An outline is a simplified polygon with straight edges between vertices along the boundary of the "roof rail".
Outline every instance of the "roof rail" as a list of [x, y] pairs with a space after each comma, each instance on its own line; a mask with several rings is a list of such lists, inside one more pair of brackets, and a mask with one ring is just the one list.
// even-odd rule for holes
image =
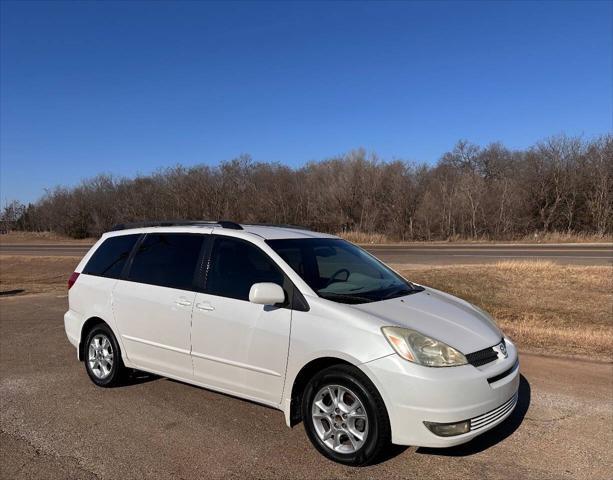
[[224, 228], [239, 230], [242, 230], [241, 225], [235, 222], [229, 221], [197, 220], [170, 220], [168, 221], [149, 221], [137, 222], [118, 224], [112, 227], [109, 231], [117, 231], [135, 228], [158, 227], [183, 226], [213, 226], [218, 225]]
[[263, 223], [251, 223], [247, 224], [242, 225], [253, 226], [274, 227], [290, 229], [296, 229], [310, 231], [312, 230], [308, 227], [300, 225], [288, 224]]
[[242, 226], [239, 224], [235, 222], [231, 221], [226, 221], [222, 220], [215, 223], [219, 224], [222, 228], [224, 228], [238, 230], [243, 230]]
[[[165, 221], [146, 221], [118, 224], [112, 227], [109, 231], [117, 231], [135, 228], [158, 227], [183, 226], [219, 226], [223, 228], [237, 230], [243, 230], [243, 227], [238, 223], [233, 221], [225, 220], [167, 220]], [[274, 227], [292, 229], [297, 229], [310, 231], [311, 229], [305, 226], [289, 224], [261, 223], [250, 223], [245, 225], [253, 226]]]

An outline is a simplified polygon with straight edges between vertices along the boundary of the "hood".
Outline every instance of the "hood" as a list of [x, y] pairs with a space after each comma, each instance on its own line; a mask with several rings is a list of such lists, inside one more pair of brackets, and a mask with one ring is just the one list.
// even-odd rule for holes
[[424, 291], [406, 296], [377, 302], [354, 305], [351, 306], [378, 318], [384, 325], [405, 327], [419, 332], [425, 335], [441, 341], [465, 354], [471, 353], [498, 344], [502, 337], [502, 333], [487, 314], [469, 303], [460, 299], [427, 287]]

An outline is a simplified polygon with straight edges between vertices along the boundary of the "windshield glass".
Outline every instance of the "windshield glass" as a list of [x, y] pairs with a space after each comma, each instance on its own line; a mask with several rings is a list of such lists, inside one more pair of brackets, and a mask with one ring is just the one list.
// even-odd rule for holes
[[306, 239], [267, 240], [267, 242], [320, 297], [343, 303], [367, 303], [406, 295], [423, 290], [404, 279], [359, 247], [340, 239], [312, 238]]

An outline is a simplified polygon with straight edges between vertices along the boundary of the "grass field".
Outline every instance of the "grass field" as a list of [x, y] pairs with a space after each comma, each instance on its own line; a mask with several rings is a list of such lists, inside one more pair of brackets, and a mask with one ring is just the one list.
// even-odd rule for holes
[[369, 244], [391, 244], [395, 243], [444, 244], [462, 243], [477, 244], [508, 243], [531, 244], [537, 243], [544, 244], [548, 244], [591, 243], [613, 243], [613, 235], [603, 235], [559, 232], [553, 232], [530, 235], [510, 240], [494, 240], [484, 237], [476, 239], [456, 236], [447, 240], [431, 241], [419, 241], [401, 242], [388, 238], [385, 234], [375, 233], [368, 233], [356, 231], [337, 232], [338, 236], [354, 243], [366, 245]]
[[69, 244], [73, 243], [78, 244], [93, 244], [97, 239], [92, 238], [80, 239], [73, 239], [69, 237], [51, 232], [29, 232], [11, 231], [13, 232], [5, 233], [0, 235], [0, 244]]
[[23, 290], [23, 294], [42, 293], [66, 293], [66, 287], [68, 278], [80, 260], [78, 257], [65, 257], [57, 256], [49, 257], [19, 256], [0, 256], [0, 292], [15, 290]]
[[578, 355], [590, 358], [613, 359], [613, 269], [609, 266], [566, 266], [548, 262], [501, 262], [496, 264], [404, 268], [396, 266], [406, 278], [450, 293], [481, 307], [492, 315], [504, 332], [517, 342], [521, 349], [537, 352]]
[[[613, 269], [608, 266], [565, 266], [547, 262], [502, 262], [497, 264], [441, 266], [395, 266], [405, 277], [413, 281], [454, 294], [479, 306], [492, 314], [502, 328], [523, 350], [566, 355], [577, 355], [602, 360], [611, 360], [613, 356]], [[23, 290], [20, 294], [45, 293], [66, 294], [66, 280], [80, 259], [73, 257], [48, 257], [0, 256], [0, 291]]]

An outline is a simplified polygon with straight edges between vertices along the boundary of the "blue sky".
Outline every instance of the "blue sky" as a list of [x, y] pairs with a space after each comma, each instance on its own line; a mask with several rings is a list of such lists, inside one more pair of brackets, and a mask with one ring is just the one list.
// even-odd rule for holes
[[461, 137], [483, 145], [498, 140], [512, 147], [524, 147], [550, 135], [562, 133], [589, 137], [612, 130], [612, 76], [613, 10], [611, 2], [547, 2], [327, 3], [86, 2], [1, 2], [0, 85], [0, 200], [33, 201], [48, 187], [73, 184], [101, 172], [130, 176], [177, 164], [214, 164], [248, 152], [256, 161], [276, 161], [295, 166], [363, 147], [385, 157], [434, 162]]

